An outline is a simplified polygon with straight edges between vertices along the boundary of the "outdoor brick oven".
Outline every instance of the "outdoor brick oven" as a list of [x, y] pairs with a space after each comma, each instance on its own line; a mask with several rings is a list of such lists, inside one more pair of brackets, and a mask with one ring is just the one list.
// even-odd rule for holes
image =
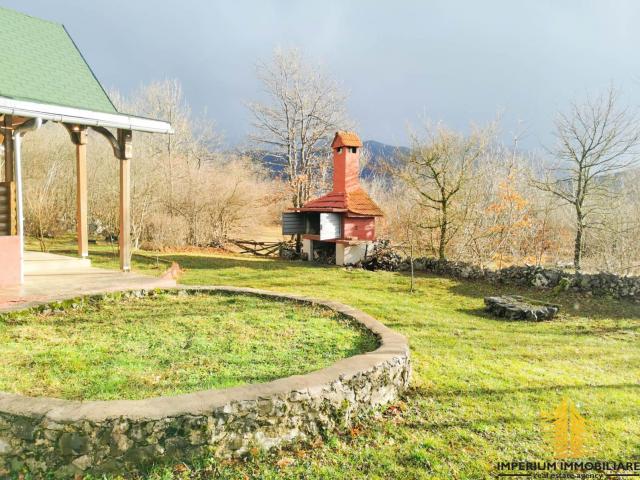
[[364, 258], [371, 251], [375, 236], [376, 217], [383, 217], [382, 211], [362, 188], [359, 181], [359, 154], [363, 145], [358, 135], [352, 132], [338, 131], [331, 145], [333, 153], [333, 189], [330, 193], [308, 202], [301, 207], [283, 214], [283, 235], [302, 234], [304, 255], [311, 261], [321, 253], [335, 255], [336, 265], [347, 265], [356, 263]]

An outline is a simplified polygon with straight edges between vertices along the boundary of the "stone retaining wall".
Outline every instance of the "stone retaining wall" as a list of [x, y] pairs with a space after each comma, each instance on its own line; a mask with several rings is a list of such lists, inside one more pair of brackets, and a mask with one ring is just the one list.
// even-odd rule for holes
[[[381, 344], [377, 350], [341, 360], [329, 367], [306, 375], [294, 376], [266, 383], [167, 397], [159, 397], [140, 400], [98, 401], [71, 401], [48, 398], [34, 398], [0, 392], [0, 472], [28, 471], [36, 474], [53, 473], [58, 477], [70, 477], [78, 473], [109, 473], [138, 469], [149, 464], [172, 460], [186, 460], [190, 457], [210, 453], [220, 457], [239, 457], [253, 448], [267, 449], [293, 441], [312, 439], [318, 435], [350, 424], [355, 417], [393, 400], [408, 387], [410, 372], [409, 350], [405, 337], [392, 331], [363, 312], [339, 303], [257, 290], [225, 287], [177, 288], [178, 294], [226, 291], [321, 305], [346, 315], [378, 336]], [[146, 291], [132, 291], [130, 295], [145, 295]]]
[[[528, 265], [507, 267], [502, 269], [486, 269], [474, 264], [460, 261], [442, 260], [432, 257], [414, 258], [414, 270], [423, 271], [456, 278], [473, 279], [502, 284], [575, 291], [589, 295], [608, 296], [640, 302], [640, 276], [624, 276], [608, 273], [585, 273], [577, 275], [563, 269]], [[410, 271], [410, 260], [386, 240], [381, 240], [375, 246], [369, 258], [358, 265], [370, 270]]]
[[584, 274], [576, 275], [566, 271], [538, 266], [513, 266], [497, 270], [483, 269], [479, 267], [465, 262], [449, 261], [442, 261], [432, 258], [422, 258], [414, 260], [414, 267], [419, 270], [460, 278], [477, 279], [498, 283], [552, 289], [570, 290], [591, 295], [601, 295], [640, 301], [640, 277], [634, 276], [622, 276], [606, 273]]

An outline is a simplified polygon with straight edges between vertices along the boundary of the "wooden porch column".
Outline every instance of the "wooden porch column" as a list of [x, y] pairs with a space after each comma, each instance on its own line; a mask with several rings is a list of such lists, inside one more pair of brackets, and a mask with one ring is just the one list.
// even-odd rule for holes
[[120, 197], [119, 220], [120, 225], [119, 240], [120, 266], [121, 270], [127, 272], [131, 270], [131, 221], [130, 217], [131, 213], [131, 188], [130, 165], [132, 154], [131, 142], [132, 134], [131, 130], [123, 130], [119, 129], [117, 132], [117, 143], [119, 147], [120, 175]]
[[13, 138], [11, 134], [12, 122], [12, 115], [4, 115], [4, 122], [5, 132], [3, 144], [4, 146], [4, 182], [13, 182], [15, 179], [14, 169]]
[[131, 251], [130, 240], [130, 175], [130, 159], [120, 159], [120, 197], [119, 220], [120, 227], [119, 240], [120, 267], [122, 271], [131, 271], [130, 258]]
[[119, 248], [120, 266], [121, 270], [127, 272], [131, 270], [131, 222], [130, 218], [131, 210], [131, 188], [130, 165], [132, 154], [132, 130], [118, 129], [116, 137], [106, 127], [96, 126], [91, 126], [92, 129], [107, 139], [113, 148], [114, 154], [119, 160], [120, 164], [119, 193]]
[[76, 146], [76, 163], [77, 183], [76, 200], [77, 208], [76, 212], [77, 242], [78, 253], [83, 259], [88, 257], [88, 218], [87, 181], [87, 135], [86, 128], [82, 127], [78, 132]]

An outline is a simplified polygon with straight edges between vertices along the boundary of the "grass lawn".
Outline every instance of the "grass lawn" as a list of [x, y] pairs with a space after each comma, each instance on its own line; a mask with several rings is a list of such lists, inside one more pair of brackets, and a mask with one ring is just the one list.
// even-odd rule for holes
[[[158, 479], [185, 478], [313, 478], [332, 479], [371, 478], [477, 479], [490, 478], [494, 462], [517, 460], [552, 460], [551, 440], [543, 427], [542, 415], [567, 398], [577, 404], [588, 425], [587, 457], [605, 460], [640, 460], [640, 305], [603, 298], [513, 288], [420, 275], [415, 294], [408, 293], [408, 277], [403, 274], [313, 266], [308, 263], [197, 254], [161, 254], [160, 261], [177, 261], [186, 270], [182, 283], [248, 286], [334, 299], [360, 308], [409, 338], [414, 368], [411, 391], [393, 408], [349, 431], [323, 440], [323, 445], [280, 451], [235, 462], [202, 461], [198, 466], [157, 469], [144, 478]], [[483, 296], [500, 292], [516, 293], [561, 304], [563, 310], [557, 321], [541, 323], [508, 322], [489, 318], [482, 312]], [[117, 257], [104, 247], [93, 248], [94, 265], [117, 266]], [[134, 268], [142, 272], [159, 272], [154, 256], [134, 256]], [[58, 245], [53, 251], [70, 252], [73, 246]]]
[[277, 378], [314, 371], [330, 365], [339, 359], [376, 349], [377, 343], [375, 336], [346, 322], [340, 315], [327, 309], [242, 295], [217, 293], [193, 295], [188, 297], [166, 294], [138, 299], [109, 299], [85, 305], [78, 309], [52, 314], [27, 313], [0, 325], [0, 390], [34, 396], [46, 396], [82, 400], [134, 399], [270, 381]]

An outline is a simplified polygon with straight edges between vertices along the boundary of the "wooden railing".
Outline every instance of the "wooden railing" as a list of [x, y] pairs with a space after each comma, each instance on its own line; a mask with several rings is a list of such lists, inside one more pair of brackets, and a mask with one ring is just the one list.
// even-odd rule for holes
[[293, 248], [294, 244], [291, 242], [282, 241], [278, 242], [264, 242], [249, 240], [230, 240], [230, 242], [237, 246], [242, 251], [239, 253], [252, 254], [258, 256], [277, 256], [282, 248]]
[[15, 182], [0, 182], [0, 236], [17, 235], [16, 220], [16, 207]]

